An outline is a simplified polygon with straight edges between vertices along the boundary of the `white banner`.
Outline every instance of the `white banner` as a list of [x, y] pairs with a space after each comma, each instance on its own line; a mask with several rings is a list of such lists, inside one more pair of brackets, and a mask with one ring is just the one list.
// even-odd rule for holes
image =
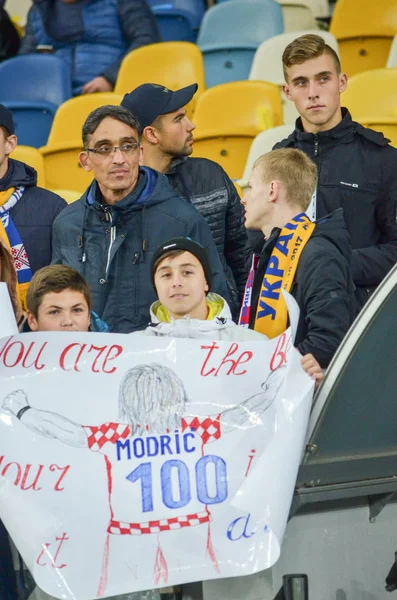
[[300, 367], [300, 356], [291, 344], [291, 330], [269, 342], [206, 342], [202, 340], [161, 339], [137, 335], [52, 333], [18, 335], [0, 339], [0, 515], [39, 587], [50, 595], [67, 600], [85, 600], [186, 582], [250, 574], [272, 566], [279, 556], [305, 436], [314, 384]]

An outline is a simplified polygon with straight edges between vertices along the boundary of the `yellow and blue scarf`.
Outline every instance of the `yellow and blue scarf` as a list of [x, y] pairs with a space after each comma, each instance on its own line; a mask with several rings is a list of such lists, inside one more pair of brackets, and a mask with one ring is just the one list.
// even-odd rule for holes
[[[305, 213], [300, 213], [288, 222], [282, 229], [277, 239], [268, 263], [263, 280], [255, 316], [254, 330], [266, 335], [270, 340], [286, 330], [288, 321], [288, 310], [284, 299], [281, 293], [281, 288], [289, 292], [292, 286], [302, 251], [314, 231], [315, 225]], [[250, 321], [252, 290], [255, 273], [260, 257], [254, 256], [249, 276], [247, 282], [239, 322], [242, 326], [248, 328]]]
[[22, 185], [18, 187], [12, 188], [0, 192], [0, 235], [12, 254], [17, 275], [17, 289], [19, 301], [24, 310], [26, 307], [26, 295], [32, 276], [29, 260], [24, 245], [17, 228], [14, 223], [10, 215], [10, 211], [17, 203], [21, 197], [25, 189]]

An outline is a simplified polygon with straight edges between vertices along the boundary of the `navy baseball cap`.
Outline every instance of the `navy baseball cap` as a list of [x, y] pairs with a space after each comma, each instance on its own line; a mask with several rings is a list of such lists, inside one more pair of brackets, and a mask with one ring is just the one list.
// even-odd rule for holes
[[0, 126], [2, 126], [6, 128], [9, 133], [9, 135], [14, 135], [15, 133], [15, 129], [13, 120], [13, 116], [12, 114], [4, 105], [0, 104]]
[[129, 111], [139, 120], [142, 129], [152, 124], [158, 116], [178, 110], [188, 104], [198, 89], [198, 84], [193, 84], [173, 92], [168, 88], [157, 84], [147, 83], [138, 87], [131, 92], [125, 95], [120, 105]]

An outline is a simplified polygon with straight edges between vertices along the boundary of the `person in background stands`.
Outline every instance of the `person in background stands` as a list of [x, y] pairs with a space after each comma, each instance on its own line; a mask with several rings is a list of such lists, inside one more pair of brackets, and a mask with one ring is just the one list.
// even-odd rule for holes
[[121, 62], [126, 54], [139, 47], [161, 41], [155, 18], [145, 0], [34, 0], [28, 15], [26, 30], [19, 53], [24, 54], [36, 52], [43, 46], [66, 61], [71, 71], [73, 95], [88, 93], [113, 91]]

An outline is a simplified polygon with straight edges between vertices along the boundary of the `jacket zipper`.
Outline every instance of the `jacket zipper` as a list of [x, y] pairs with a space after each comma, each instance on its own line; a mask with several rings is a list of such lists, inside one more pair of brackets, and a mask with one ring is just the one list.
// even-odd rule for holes
[[108, 271], [110, 263], [110, 258], [112, 246], [116, 238], [116, 228], [113, 224], [113, 220], [112, 215], [110, 212], [106, 212], [106, 221], [110, 221], [111, 225], [110, 230], [110, 239], [108, 251], [107, 255], [106, 274], [106, 279], [107, 277]]
[[314, 144], [314, 156], [318, 156], [318, 146], [319, 146], [318, 142], [318, 138], [317, 134], [314, 134], [315, 141]]

